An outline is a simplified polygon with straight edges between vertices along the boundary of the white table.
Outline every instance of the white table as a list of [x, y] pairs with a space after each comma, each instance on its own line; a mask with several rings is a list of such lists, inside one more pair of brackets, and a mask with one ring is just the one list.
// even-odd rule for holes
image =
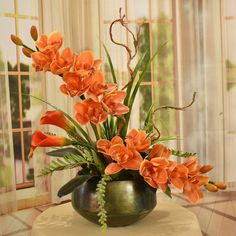
[[132, 225], [124, 227], [109, 228], [105, 234], [101, 232], [99, 226], [88, 221], [75, 212], [70, 203], [59, 205], [48, 209], [39, 215], [33, 223], [31, 236], [97, 236], [119, 236], [123, 235], [136, 236], [172, 236], [170, 235], [179, 236], [202, 236], [198, 221], [195, 215], [188, 210], [178, 205], [172, 201], [168, 200], [164, 197], [157, 197], [157, 205], [153, 212], [152, 212], [143, 219]]

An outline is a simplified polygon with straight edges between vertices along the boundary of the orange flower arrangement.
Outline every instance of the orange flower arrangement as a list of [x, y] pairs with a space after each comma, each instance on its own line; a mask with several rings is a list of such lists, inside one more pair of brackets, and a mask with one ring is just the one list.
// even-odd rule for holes
[[[49, 36], [42, 34], [39, 39], [36, 28], [32, 26], [31, 35], [35, 42], [36, 49], [32, 49], [23, 44], [22, 40], [15, 35], [11, 36], [13, 42], [18, 45], [23, 46], [23, 52], [26, 56], [31, 57], [36, 71], [48, 71], [59, 76], [63, 79], [59, 90], [65, 95], [78, 98], [74, 106], [75, 112], [75, 119], [60, 110], [49, 111], [41, 118], [40, 123], [54, 125], [63, 129], [68, 133], [68, 138], [45, 134], [37, 130], [32, 136], [30, 158], [37, 147], [65, 146], [70, 144], [70, 151], [74, 150], [68, 158], [72, 158], [71, 163], [67, 161], [63, 164], [58, 162], [58, 166], [53, 165], [43, 171], [42, 175], [66, 168], [82, 167], [88, 176], [100, 176], [109, 175], [111, 180], [124, 179], [125, 173], [129, 173], [129, 178], [142, 178], [151, 188], [160, 189], [168, 195], [171, 195], [171, 186], [181, 191], [191, 203], [196, 203], [203, 197], [202, 186], [213, 193], [219, 189], [225, 189], [226, 185], [221, 182], [213, 182], [204, 174], [212, 169], [211, 164], [200, 166], [195, 154], [173, 150], [163, 145], [160, 140], [160, 132], [152, 121], [152, 117], [157, 110], [150, 107], [144, 126], [140, 130], [134, 129], [128, 130], [128, 125], [136, 94], [150, 63], [146, 63], [141, 76], [137, 79], [137, 72], [144, 61], [145, 56], [140, 59], [135, 69], [131, 69], [130, 62], [137, 53], [138, 38], [135, 38], [135, 53], [131, 56], [131, 51], [126, 45], [118, 44], [126, 48], [129, 58], [127, 65], [131, 80], [122, 88], [118, 87], [116, 75], [112, 72], [113, 83], [106, 83], [104, 75], [100, 69], [101, 59], [95, 60], [92, 52], [88, 50], [84, 51], [77, 55], [69, 48], [59, 51], [63, 42], [63, 38], [59, 32], [53, 32]], [[82, 128], [86, 125], [90, 126], [94, 133], [95, 139], [91, 138], [89, 134]], [[178, 163], [171, 158], [175, 156], [188, 158], [184, 163]], [[105, 48], [109, 61], [110, 69], [114, 72], [113, 66], [108, 52]], [[65, 148], [57, 150], [57, 155], [65, 155]], [[161, 140], [169, 140], [168, 136]], [[112, 42], [116, 43], [111, 34]], [[86, 158], [89, 153], [90, 158]], [[153, 129], [149, 130], [151, 125]], [[79, 181], [78, 185], [83, 182]]]

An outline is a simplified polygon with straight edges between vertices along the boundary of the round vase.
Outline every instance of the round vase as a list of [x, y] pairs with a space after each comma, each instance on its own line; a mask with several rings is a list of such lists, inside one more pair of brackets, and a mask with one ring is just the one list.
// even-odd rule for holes
[[[155, 208], [156, 204], [156, 190], [150, 187], [141, 179], [137, 179], [133, 180], [128, 180], [112, 181], [108, 182], [106, 187], [105, 202], [105, 208], [107, 212], [107, 225], [111, 227], [125, 226], [132, 224], [137, 221], [143, 218], [151, 212]], [[95, 223], [99, 224], [97, 215], [98, 211], [98, 204], [96, 198], [96, 189], [99, 179], [93, 178], [83, 184], [75, 189], [72, 193], [72, 205], [75, 210], [82, 216], [88, 220]]]

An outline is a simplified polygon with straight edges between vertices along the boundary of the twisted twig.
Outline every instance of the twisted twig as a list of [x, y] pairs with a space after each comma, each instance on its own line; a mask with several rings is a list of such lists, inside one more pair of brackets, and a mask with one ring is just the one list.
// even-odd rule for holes
[[163, 109], [171, 109], [183, 111], [187, 108], [191, 106], [195, 101], [196, 95], [198, 93], [194, 92], [193, 95], [191, 103], [183, 107], [166, 106], [159, 107], [154, 110], [153, 113], [153, 114], [157, 111]]

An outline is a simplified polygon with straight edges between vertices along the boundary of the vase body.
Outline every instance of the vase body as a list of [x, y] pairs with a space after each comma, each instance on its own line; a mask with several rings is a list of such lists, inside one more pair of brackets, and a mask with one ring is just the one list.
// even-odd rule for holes
[[[129, 225], [143, 218], [148, 214], [155, 208], [156, 204], [156, 191], [148, 186], [142, 179], [137, 179], [135, 180], [130, 180], [112, 181], [107, 183], [105, 199], [106, 203], [105, 208], [107, 212], [107, 225], [112, 227], [123, 226]], [[99, 180], [95, 178], [88, 181], [74, 190], [72, 194], [72, 204], [74, 209], [82, 216], [91, 222], [98, 223], [98, 219], [97, 215], [98, 211], [98, 204], [96, 198], [96, 187]]]

